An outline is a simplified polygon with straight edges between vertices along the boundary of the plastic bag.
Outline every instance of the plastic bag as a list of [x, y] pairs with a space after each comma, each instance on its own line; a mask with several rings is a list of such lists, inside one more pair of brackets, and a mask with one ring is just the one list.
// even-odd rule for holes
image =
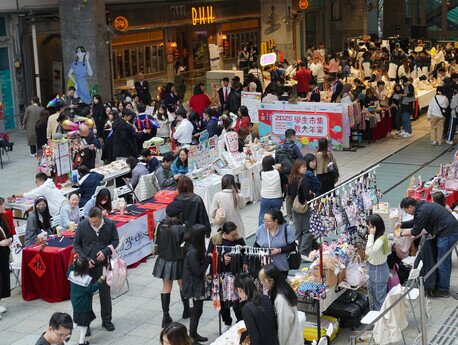
[[112, 254], [107, 271], [107, 275], [106, 280], [107, 284], [114, 289], [122, 289], [127, 279], [127, 266], [124, 260], [120, 259], [112, 246], [109, 246], [112, 251]]
[[395, 264], [392, 269], [389, 270], [390, 276], [387, 285], [387, 292], [388, 292], [393, 288], [399, 284], [400, 284], [400, 279], [398, 275], [398, 272], [399, 268], [398, 264]]
[[351, 260], [347, 267], [346, 272], [346, 276], [345, 281], [351, 286], [359, 286], [363, 284], [366, 280], [367, 279], [366, 274], [366, 267], [363, 263], [362, 265], [361, 259], [359, 255], [354, 255]]

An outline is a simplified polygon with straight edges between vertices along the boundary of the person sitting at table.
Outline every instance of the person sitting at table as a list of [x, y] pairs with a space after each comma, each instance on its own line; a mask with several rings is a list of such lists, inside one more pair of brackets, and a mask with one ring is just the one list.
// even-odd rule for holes
[[185, 176], [188, 172], [188, 152], [189, 152], [187, 148], [181, 148], [171, 167], [173, 175], [180, 174]]
[[181, 176], [178, 181], [177, 190], [179, 194], [173, 200], [181, 203], [182, 217], [184, 223], [189, 231], [194, 224], [199, 224], [203, 225], [206, 229], [206, 235], [209, 236], [211, 232], [211, 227], [208, 215], [206, 210], [205, 205], [201, 197], [194, 193], [194, 188], [192, 180], [186, 176]]
[[158, 159], [152, 155], [150, 149], [144, 148], [146, 149], [142, 149], [140, 156], [140, 160], [145, 163], [149, 173], [153, 173], [159, 167], [160, 163]]
[[177, 186], [177, 182], [181, 175], [182, 174], [176, 174], [174, 175], [171, 168], [173, 160], [174, 160], [174, 156], [172, 152], [166, 152], [163, 157], [162, 164], [156, 169], [155, 176], [162, 191], [163, 190], [176, 190]]
[[105, 218], [112, 210], [112, 200], [110, 191], [106, 188], [102, 188], [97, 194], [97, 195], [92, 196], [92, 198], [85, 204], [83, 208], [83, 212], [84, 218], [88, 217], [89, 210], [94, 207], [97, 207], [101, 209]]
[[80, 220], [79, 203], [80, 199], [77, 192], [72, 192], [68, 198], [68, 203], [64, 203], [61, 209], [60, 214], [60, 225], [64, 230], [68, 229], [71, 222], [78, 224]]
[[25, 235], [25, 246], [29, 246], [38, 242], [38, 235], [43, 231], [50, 233], [52, 232], [51, 225], [51, 216], [49, 211], [48, 202], [46, 198], [40, 195], [34, 202], [33, 212], [30, 213], [27, 221]]
[[73, 328], [73, 321], [70, 315], [66, 313], [54, 312], [50, 320], [49, 324], [47, 329], [38, 340], [35, 345], [48, 345], [55, 344], [62, 345], [66, 340], [70, 338]]
[[[4, 213], [3, 207], [4, 199], [0, 197], [0, 300], [5, 298], [10, 297], [10, 266], [9, 268], [10, 251], [9, 246], [12, 242], [12, 235], [8, 218]], [[4, 313], [8, 310], [4, 306], [0, 305], [0, 314]], [[0, 319], [1, 321], [1, 314]]]
[[129, 182], [133, 189], [135, 189], [141, 177], [148, 174], [149, 173], [144, 163], [138, 161], [138, 159], [132, 156], [131, 156], [127, 158], [126, 162], [129, 167], [130, 167], [132, 176], [131, 177], [129, 181]]
[[78, 191], [81, 196], [79, 202], [79, 207], [83, 207], [89, 201], [104, 178], [104, 175], [100, 174], [96, 172], [92, 172], [84, 165], [80, 165], [77, 170], [78, 170], [79, 178], [78, 187]]
[[[102, 211], [99, 207], [92, 207], [88, 213], [88, 219], [83, 220], [78, 226], [75, 234], [74, 245], [74, 249], [79, 256], [85, 258], [89, 261], [90, 274], [92, 278], [96, 280], [100, 278], [103, 273], [103, 269], [107, 264], [107, 256], [112, 254], [111, 249], [107, 246], [111, 245], [113, 248], [117, 248], [119, 241], [118, 232], [114, 221], [104, 217]], [[108, 331], [113, 331], [115, 328], [112, 322], [112, 308], [110, 288], [105, 281], [99, 286], [99, 293], [101, 309], [102, 326]]]
[[35, 199], [40, 196], [42, 196], [46, 198], [49, 205], [49, 211], [52, 216], [58, 215], [63, 202], [65, 201], [65, 197], [59, 189], [55, 185], [52, 179], [49, 179], [46, 174], [42, 173], [38, 173], [35, 177], [35, 183], [37, 187], [29, 192], [21, 194], [12, 195], [8, 200], [13, 202], [20, 198]]
[[446, 199], [444, 193], [441, 191], [437, 191], [432, 194], [432, 198], [433, 202], [441, 205], [446, 208], [447, 211], [451, 212], [454, 217], [458, 220], [458, 213], [454, 212], [454, 210], [446, 203]]

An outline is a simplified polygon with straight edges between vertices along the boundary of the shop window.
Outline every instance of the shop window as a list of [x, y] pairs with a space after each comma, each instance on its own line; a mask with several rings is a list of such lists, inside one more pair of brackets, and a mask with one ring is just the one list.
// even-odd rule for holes
[[233, 59], [237, 58], [239, 52], [244, 45], [248, 45], [252, 41], [259, 49], [259, 34], [258, 30], [250, 30], [252, 31], [247, 31], [235, 33], [228, 33], [226, 34], [229, 45], [228, 49], [225, 52], [225, 59]]
[[113, 49], [113, 76], [115, 80], [127, 78], [133, 78], [140, 72], [147, 74], [160, 73], [165, 72], [165, 62], [163, 44], [152, 44], [148, 45], [129, 48]]

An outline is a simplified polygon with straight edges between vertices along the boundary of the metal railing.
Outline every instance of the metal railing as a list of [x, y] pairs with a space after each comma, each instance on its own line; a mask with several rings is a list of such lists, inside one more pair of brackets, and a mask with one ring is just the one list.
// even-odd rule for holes
[[[419, 288], [420, 321], [422, 345], [428, 345], [428, 337], [426, 323], [426, 301], [424, 281], [437, 269], [439, 265], [453, 253], [453, 250], [457, 248], [458, 242], [453, 245], [441, 259], [427, 272], [425, 276], [418, 276]], [[356, 345], [356, 340], [367, 332], [370, 328], [374, 326], [376, 322], [382, 318], [399, 303], [404, 300], [405, 297], [407, 297], [414, 287], [413, 283], [408, 289], [404, 290], [404, 293], [382, 313], [379, 314], [371, 323], [366, 325], [362, 330], [356, 332], [350, 336], [350, 345]]]

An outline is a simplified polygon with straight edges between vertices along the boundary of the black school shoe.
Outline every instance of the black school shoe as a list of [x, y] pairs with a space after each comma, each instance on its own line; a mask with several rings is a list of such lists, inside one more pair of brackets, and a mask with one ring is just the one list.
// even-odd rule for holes
[[115, 327], [111, 321], [106, 321], [102, 323], [102, 327], [103, 327], [108, 331], [114, 331], [115, 329]]
[[435, 290], [431, 291], [431, 297], [441, 297], [446, 298], [450, 297], [449, 291], [438, 290]]

